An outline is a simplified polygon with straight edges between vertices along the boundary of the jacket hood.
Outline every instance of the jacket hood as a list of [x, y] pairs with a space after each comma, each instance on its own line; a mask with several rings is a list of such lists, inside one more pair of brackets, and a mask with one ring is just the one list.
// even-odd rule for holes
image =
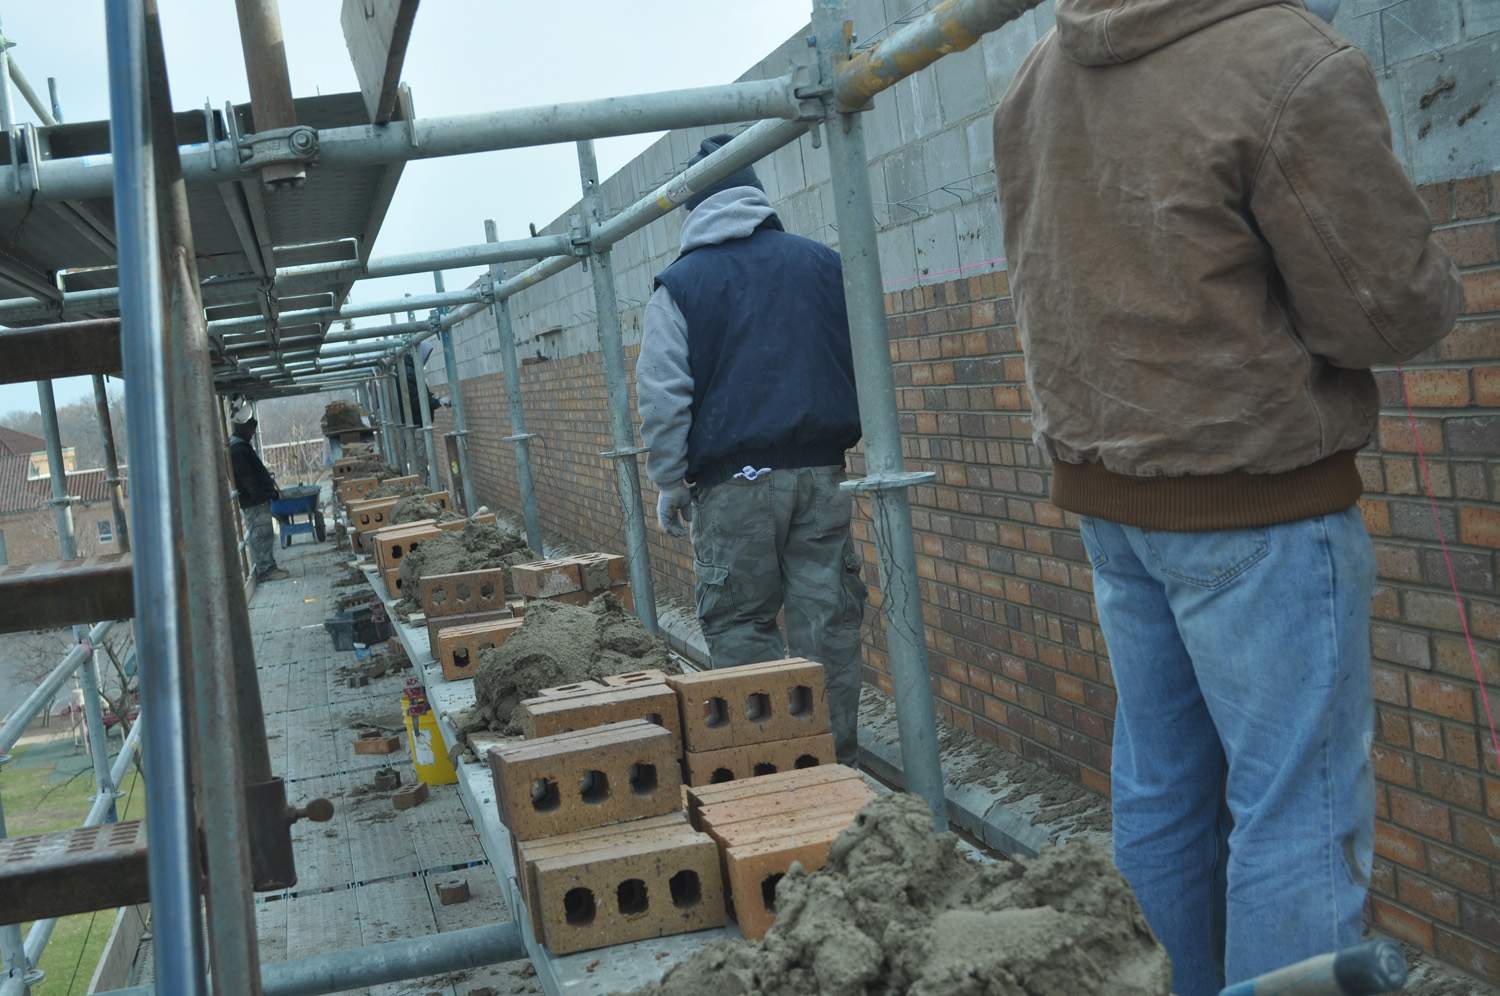
[[685, 253], [693, 249], [751, 236], [768, 218], [776, 218], [775, 212], [764, 192], [756, 187], [740, 186], [718, 192], [707, 198], [688, 214], [682, 228], [680, 250]]
[[1059, 0], [1057, 7], [1058, 42], [1063, 52], [1073, 61], [1088, 66], [1116, 65], [1137, 59], [1213, 24], [1253, 9], [1280, 4], [1302, 7], [1301, 0]]

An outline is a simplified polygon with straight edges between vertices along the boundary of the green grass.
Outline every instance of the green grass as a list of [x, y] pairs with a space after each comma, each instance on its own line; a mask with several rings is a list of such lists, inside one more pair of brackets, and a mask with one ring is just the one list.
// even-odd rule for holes
[[[13, 761], [0, 770], [0, 797], [4, 804], [7, 831], [11, 837], [80, 827], [93, 801], [94, 785], [89, 757], [83, 749], [75, 750], [67, 736], [57, 740], [30, 744], [13, 750]], [[39, 966], [45, 973], [45, 979], [33, 989], [33, 996], [83, 996], [115, 920], [115, 910], [65, 917], [58, 922]], [[140, 818], [144, 812], [144, 790], [138, 774], [133, 769], [119, 789], [127, 795], [118, 804], [121, 819]], [[118, 740], [111, 740], [111, 750], [118, 748]]]

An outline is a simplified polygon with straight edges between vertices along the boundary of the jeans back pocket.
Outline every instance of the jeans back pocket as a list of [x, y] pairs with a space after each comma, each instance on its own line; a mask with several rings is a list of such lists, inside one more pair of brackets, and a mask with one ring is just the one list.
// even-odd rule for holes
[[1176, 580], [1208, 590], [1215, 590], [1225, 587], [1269, 555], [1269, 530], [1265, 527], [1189, 533], [1139, 531], [1153, 561], [1153, 567], [1161, 573]]

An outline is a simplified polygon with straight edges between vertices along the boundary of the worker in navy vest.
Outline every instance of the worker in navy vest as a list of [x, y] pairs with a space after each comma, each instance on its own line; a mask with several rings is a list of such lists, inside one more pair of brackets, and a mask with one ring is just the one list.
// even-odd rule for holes
[[[752, 168], [747, 167], [689, 198], [679, 258], [660, 275], [648, 304], [636, 376], [649, 476], [658, 488], [657, 522], [668, 535], [685, 535], [684, 519], [692, 525], [698, 613], [715, 668], [799, 656], [824, 664], [837, 758], [843, 764], [857, 764], [857, 717], [861, 679], [860, 630], [867, 594], [850, 532], [852, 498], [840, 488], [846, 451], [860, 440], [860, 427], [840, 261], [836, 252], [817, 242], [785, 232]], [[731, 139], [722, 134], [704, 141], [694, 163]]]

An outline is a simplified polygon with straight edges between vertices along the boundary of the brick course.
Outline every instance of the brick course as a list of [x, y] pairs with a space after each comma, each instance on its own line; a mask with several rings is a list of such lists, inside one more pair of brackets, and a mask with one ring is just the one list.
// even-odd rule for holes
[[[1382, 929], [1500, 982], [1500, 941], [1486, 903], [1495, 902], [1489, 866], [1500, 860], [1500, 788], [1462, 627], [1467, 619], [1487, 681], [1500, 682], [1500, 277], [1495, 242], [1500, 216], [1499, 176], [1423, 189], [1466, 280], [1467, 308], [1452, 336], [1407, 364], [1405, 391], [1395, 371], [1379, 371], [1382, 409], [1372, 446], [1359, 458], [1367, 492], [1361, 508], [1377, 544], [1380, 580], [1375, 605], [1373, 681], [1379, 709], [1376, 758], [1384, 778], [1376, 800], [1381, 819], [1372, 918]], [[936, 480], [911, 491], [919, 579], [937, 712], [946, 721], [1099, 791], [1107, 791], [1114, 694], [1107, 653], [1093, 607], [1091, 571], [1072, 517], [1048, 503], [1049, 473], [1031, 439], [1029, 400], [1007, 275], [999, 272], [888, 293], [886, 307], [905, 458], [910, 468], [934, 471]], [[543, 527], [588, 549], [620, 551], [624, 545], [613, 471], [599, 453], [611, 448], [602, 370], [598, 353], [526, 363], [521, 378]], [[503, 379], [495, 375], [465, 381], [473, 478], [481, 502], [519, 510]], [[643, 480], [650, 555], [660, 596], [692, 602], [692, 556], [689, 542], [664, 536], [654, 525], [655, 490]], [[865, 625], [865, 679], [890, 693], [886, 644], [877, 610]], [[859, 500], [854, 532], [877, 609], [881, 594], [868, 501]], [[1435, 526], [1402, 394], [1411, 402], [1438, 509]], [[1461, 603], [1455, 603], [1436, 530], [1447, 539]], [[861, 454], [853, 452], [850, 471], [862, 470]]]

